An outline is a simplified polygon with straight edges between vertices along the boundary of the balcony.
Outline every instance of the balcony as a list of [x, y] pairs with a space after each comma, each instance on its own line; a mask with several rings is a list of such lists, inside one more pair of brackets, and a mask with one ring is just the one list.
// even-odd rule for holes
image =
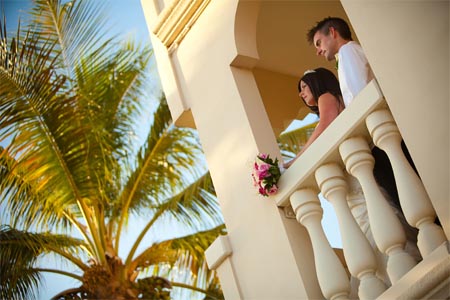
[[[405, 158], [400, 145], [402, 138], [378, 85], [374, 79], [310, 147], [280, 178], [278, 194], [272, 197], [280, 207], [290, 212], [308, 231], [313, 249], [318, 281], [323, 294], [328, 299], [394, 299], [441, 298], [448, 299], [450, 295], [450, 259], [449, 244], [441, 227], [435, 224], [436, 213], [422, 183]], [[405, 250], [406, 238], [402, 225], [377, 185], [373, 175], [374, 160], [370, 152], [373, 144], [385, 151], [391, 162], [396, 182], [403, 214], [410, 225], [418, 229], [417, 244], [421, 257], [418, 262]], [[337, 216], [342, 240], [345, 263], [344, 266], [327, 241], [321, 225], [322, 211], [318, 197], [319, 192], [332, 204]], [[352, 197], [359, 194], [365, 198], [362, 209], [366, 211], [370, 230], [361, 230], [361, 221], [354, 217], [355, 211], [362, 208], [352, 204]], [[385, 258], [385, 263], [380, 263], [380, 255]], [[346, 271], [347, 267], [350, 273], [350, 279]]]

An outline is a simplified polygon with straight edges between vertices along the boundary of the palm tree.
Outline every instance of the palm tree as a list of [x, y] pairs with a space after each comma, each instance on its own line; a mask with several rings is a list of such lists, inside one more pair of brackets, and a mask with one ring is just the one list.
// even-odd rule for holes
[[[180, 287], [204, 293], [208, 299], [222, 298], [216, 274], [205, 267], [204, 251], [215, 238], [225, 230], [209, 174], [204, 167], [202, 154], [195, 131], [173, 126], [166, 101], [162, 96], [152, 114], [148, 115], [147, 72], [151, 54], [150, 48], [106, 37], [103, 30], [105, 23], [103, 1], [87, 1], [35, 0], [29, 25], [9, 41], [4, 20], [0, 25], [0, 144], [0, 202], [2, 223], [9, 221], [10, 225], [0, 227], [0, 251], [1, 273], [0, 299], [33, 299], [43, 272], [52, 272], [79, 280], [79, 285], [58, 294], [52, 299], [168, 299], [172, 287]], [[138, 218], [145, 221], [141, 228], [132, 228], [137, 237], [124, 257], [119, 257], [119, 248], [123, 249], [122, 237], [129, 221]], [[39, 267], [39, 261], [48, 254], [55, 254], [73, 265], [75, 270]], [[169, 223], [171, 228], [185, 228], [185, 234], [147, 242], [145, 238], [156, 233]], [[133, 132], [149, 127], [143, 142]], [[185, 277], [175, 276], [181, 272]]]

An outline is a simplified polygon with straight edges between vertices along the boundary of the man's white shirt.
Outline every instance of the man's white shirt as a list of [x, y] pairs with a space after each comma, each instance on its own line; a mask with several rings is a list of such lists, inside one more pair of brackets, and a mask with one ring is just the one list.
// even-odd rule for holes
[[338, 76], [345, 106], [346, 108], [357, 95], [374, 77], [371, 69], [363, 50], [360, 45], [353, 41], [350, 41], [341, 47], [337, 53], [338, 65]]

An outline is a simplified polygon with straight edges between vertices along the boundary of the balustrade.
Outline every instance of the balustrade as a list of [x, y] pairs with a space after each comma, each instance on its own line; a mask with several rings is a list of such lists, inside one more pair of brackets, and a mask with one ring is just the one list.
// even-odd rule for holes
[[426, 192], [422, 182], [407, 160], [402, 150], [401, 145], [402, 138], [398, 129], [390, 112], [384, 109], [373, 112], [366, 119], [366, 124], [376, 146], [385, 151], [390, 160], [395, 178], [401, 206], [406, 219], [410, 225], [419, 229], [418, 240], [418, 246], [423, 258], [447, 240], [441, 227], [435, 224], [436, 213]]
[[404, 249], [407, 241], [404, 229], [398, 217], [380, 189], [373, 175], [374, 160], [369, 144], [372, 139], [376, 146], [385, 151], [392, 165], [402, 210], [408, 223], [419, 230], [418, 245], [421, 254], [424, 259], [443, 247], [446, 237], [441, 227], [435, 224], [436, 213], [421, 181], [405, 157], [401, 147], [402, 138], [392, 116], [386, 106], [376, 82], [371, 82], [361, 94], [364, 101], [356, 101], [339, 116], [333, 123], [286, 173], [282, 178], [280, 192], [276, 199], [279, 206], [286, 206], [288, 198], [297, 219], [308, 231], [314, 253], [317, 276], [323, 295], [328, 299], [346, 299], [351, 295], [350, 282], [343, 266], [328, 242], [321, 226], [322, 210], [318, 196], [319, 191], [332, 204], [337, 216], [345, 260], [351, 275], [359, 280], [358, 295], [360, 299], [375, 299], [387, 293], [387, 285], [406, 284], [400, 279], [410, 280], [411, 269], [416, 269], [417, 261]]

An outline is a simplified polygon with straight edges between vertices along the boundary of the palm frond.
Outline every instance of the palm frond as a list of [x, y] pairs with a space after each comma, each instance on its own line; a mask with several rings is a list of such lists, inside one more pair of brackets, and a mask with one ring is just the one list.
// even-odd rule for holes
[[88, 296], [86, 295], [85, 294], [85, 289], [81, 287], [76, 287], [78, 288], [71, 288], [63, 291], [57, 294], [50, 299], [51, 300], [73, 299], [77, 299], [78, 295], [81, 294], [84, 296]]
[[217, 199], [209, 172], [204, 175], [188, 186], [181, 192], [166, 200], [164, 204], [160, 206], [160, 209], [164, 209], [165, 213], [171, 214], [173, 218], [179, 222], [179, 226], [183, 228], [190, 228], [195, 231], [198, 230], [202, 230], [206, 227], [213, 227], [223, 223], [223, 220], [219, 204]]
[[308, 140], [317, 124], [317, 122], [310, 124], [294, 130], [281, 134], [277, 139], [279, 147], [283, 156], [287, 158], [291, 158], [295, 157], [297, 153], [301, 150]]
[[17, 300], [30, 299], [37, 299], [36, 293], [39, 287], [39, 284], [42, 278], [40, 273], [30, 268], [26, 268], [19, 265], [15, 267], [14, 271], [20, 273], [20, 277], [16, 276], [11, 276], [11, 272], [6, 268], [4, 264], [0, 264], [2, 268], [2, 272], [0, 276], [0, 298], [3, 299]]
[[[191, 291], [195, 290], [205, 294], [206, 299], [223, 299], [222, 293], [218, 284], [218, 278], [216, 272], [209, 269], [204, 258], [204, 252], [219, 234], [224, 234], [224, 226], [220, 226], [211, 230], [197, 233], [197, 234], [190, 235], [173, 240], [170, 246], [178, 258], [174, 264], [164, 263], [153, 266], [153, 274], [157, 276], [164, 276], [169, 279], [172, 285], [179, 288], [172, 291], [172, 295], [176, 298], [188, 298], [192, 297]], [[196, 289], [197, 288], [201, 289], [201, 291]]]
[[[18, 161], [12, 170], [17, 170], [13, 177], [19, 173], [23, 174], [22, 182], [38, 182], [38, 191], [49, 193], [57, 202], [72, 195], [70, 189], [60, 189], [68, 184], [61, 184], [65, 176], [44, 177], [44, 175], [52, 172], [65, 173], [61, 169], [62, 156], [60, 148], [56, 145], [55, 138], [62, 135], [61, 127], [71, 124], [61, 122], [53, 128], [51, 119], [63, 119], [71, 114], [70, 108], [71, 98], [62, 98], [58, 94], [65, 81], [65, 77], [57, 76], [54, 72], [54, 62], [49, 56], [54, 46], [46, 41], [39, 41], [34, 35], [28, 35], [25, 40], [13, 40], [10, 47], [0, 47], [0, 117], [0, 141], [7, 141], [8, 156], [13, 157]], [[39, 43], [43, 44], [42, 48], [34, 46]], [[16, 178], [10, 178], [10, 183], [14, 182]], [[23, 218], [32, 217], [24, 214]], [[6, 37], [3, 41], [7, 46]], [[20, 195], [20, 188], [16, 189]], [[56, 155], [48, 155], [52, 152]]]
[[207, 293], [203, 299], [204, 300], [223, 300], [225, 299], [223, 293], [219, 280], [218, 276], [213, 276], [207, 285], [208, 286], [204, 289], [208, 292]]
[[[173, 288], [178, 288], [182, 290], [184, 292], [177, 293], [175, 298], [187, 298], [183, 295], [187, 295], [186, 290], [193, 291], [201, 293], [204, 297], [203, 300], [224, 300], [224, 297], [222, 293], [219, 285], [217, 285], [217, 288], [214, 288], [215, 284], [210, 284], [205, 288], [204, 289], [193, 286], [188, 284], [177, 282], [172, 281], [170, 284]], [[175, 292], [173, 290], [170, 296], [174, 296]], [[218, 283], [218, 280], [213, 280], [217, 283]]]
[[[3, 219], [10, 219], [13, 227], [29, 228], [34, 225], [45, 222], [52, 224], [60, 220], [65, 221], [62, 217], [63, 212], [62, 208], [57, 202], [49, 201], [51, 199], [45, 191], [40, 188], [40, 182], [25, 181], [26, 175], [18, 166], [18, 162], [10, 156], [6, 150], [0, 147], [0, 195], [4, 208], [0, 214]], [[27, 216], [23, 218], [21, 217], [9, 218], [10, 215]], [[23, 201], [25, 199], [28, 201]]]
[[154, 121], [146, 143], [138, 154], [139, 163], [135, 173], [140, 177], [134, 189], [130, 204], [130, 209], [137, 209], [136, 203], [142, 203], [145, 205], [155, 205], [155, 203], [163, 203], [167, 198], [183, 189], [188, 184], [200, 175], [200, 170], [198, 162], [201, 162], [203, 158], [199, 142], [194, 131], [186, 128], [182, 128], [174, 127], [171, 123], [170, 114], [166, 102], [162, 101], [160, 107], [154, 114]]
[[[202, 272], [206, 272], [208, 275], [205, 279], [209, 280], [211, 275], [205, 264], [204, 252], [215, 239], [221, 234], [225, 234], [225, 228], [223, 224], [212, 229], [200, 232], [182, 237], [156, 243], [137, 256], [129, 266], [128, 272], [139, 271], [144, 270], [149, 267], [158, 265], [163, 266], [171, 265], [171, 269], [184, 270], [194, 278], [199, 278]], [[194, 280], [193, 285], [197, 284], [197, 280]]]
[[106, 13], [105, 15], [106, 2], [98, 1], [73, 1], [51, 0], [35, 0], [35, 4], [31, 12], [30, 28], [37, 34], [56, 43], [57, 47], [53, 53], [58, 56], [58, 68], [63, 70], [64, 74], [69, 77], [73, 77], [74, 68], [79, 58], [99, 49], [99, 45], [108, 44], [105, 35], [108, 29], [106, 25]]
[[[173, 240], [172, 248], [178, 250], [178, 259], [171, 270], [185, 270], [184, 276], [178, 277], [178, 281], [185, 282], [195, 286], [206, 287], [217, 276], [215, 272], [209, 269], [206, 263], [204, 252], [220, 234], [225, 234], [225, 229], [224, 224], [210, 230], [201, 232], [188, 236]], [[177, 280], [178, 274], [173, 274], [172, 280]], [[169, 273], [169, 279], [171, 276], [169, 271]]]
[[34, 291], [38, 286], [41, 276], [38, 270], [33, 267], [40, 255], [47, 252], [56, 247], [65, 252], [66, 256], [72, 255], [78, 252], [83, 242], [77, 239], [61, 235], [55, 235], [48, 233], [39, 234], [22, 231], [17, 230], [5, 225], [0, 225], [0, 266], [2, 271], [0, 277], [0, 299], [31, 299], [34, 295]]
[[169, 199], [164, 203], [155, 208], [154, 214], [147, 224], [140, 233], [132, 247], [126, 260], [126, 264], [130, 263], [143, 238], [147, 233], [158, 220], [161, 216], [169, 214], [173, 217], [171, 224], [173, 226], [178, 226], [181, 228], [189, 229], [193, 232], [200, 231], [209, 228], [215, 227], [223, 223], [222, 215], [220, 209], [217, 199], [213, 194], [213, 186], [209, 173], [206, 174], [184, 189], [183, 191]]
[[[199, 176], [198, 161], [202, 159], [200, 146], [193, 131], [172, 126], [170, 113], [166, 101], [162, 101], [153, 116], [153, 123], [146, 142], [137, 155], [137, 166], [126, 183], [123, 192], [115, 206], [115, 215], [120, 215], [119, 226], [119, 230], [126, 221], [129, 215], [135, 213], [139, 214], [143, 207], [155, 207], [165, 202], [167, 198], [185, 188], [189, 183]], [[115, 241], [118, 243], [119, 239]]]
[[88, 124], [91, 129], [85, 137], [90, 146], [89, 154], [86, 158], [84, 168], [90, 173], [86, 175], [93, 180], [96, 190], [90, 190], [90, 195], [97, 194], [96, 199], [107, 207], [117, 196], [121, 187], [121, 175], [120, 171], [123, 161], [132, 150], [133, 146], [129, 139], [129, 135], [133, 132], [138, 113], [142, 108], [139, 100], [143, 93], [142, 91], [145, 75], [144, 71], [150, 56], [150, 51], [146, 50], [129, 49], [129, 44], [114, 53], [113, 57], [109, 56], [107, 60], [103, 60], [94, 55], [81, 59], [76, 71], [77, 75], [76, 81], [77, 83], [80, 106]]

